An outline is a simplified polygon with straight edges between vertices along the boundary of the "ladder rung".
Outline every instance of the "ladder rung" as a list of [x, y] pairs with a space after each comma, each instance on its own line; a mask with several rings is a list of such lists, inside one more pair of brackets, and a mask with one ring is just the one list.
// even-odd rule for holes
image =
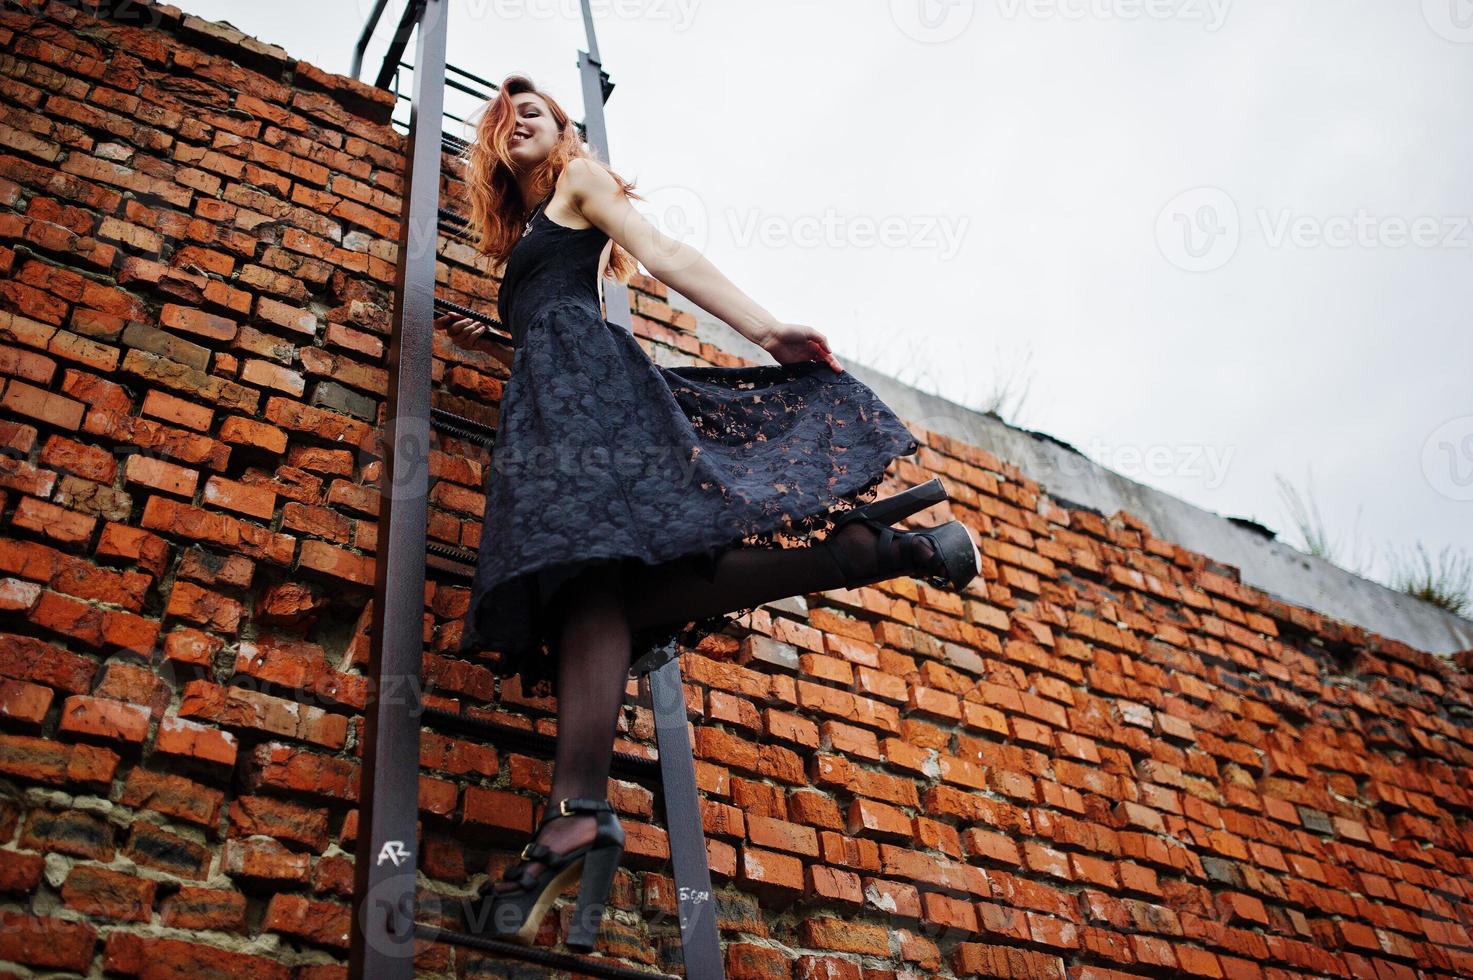
[[443, 542], [427, 542], [427, 550], [442, 557], [468, 565], [474, 566], [478, 558], [477, 552], [444, 544]]
[[437, 408], [431, 408], [431, 427], [436, 431], [452, 435], [483, 446], [489, 449], [495, 446], [495, 429], [483, 423]]
[[437, 297], [432, 300], [434, 306], [448, 312], [455, 313], [459, 315], [493, 327], [500, 328], [500, 323], [488, 315], [462, 305]]
[[[438, 729], [495, 739], [497, 749], [510, 748], [534, 752], [550, 757], [555, 752], [556, 738], [545, 734], [436, 708], [426, 707], [422, 708], [422, 723]], [[615, 751], [610, 773], [624, 777], [659, 784], [662, 780], [658, 760]]]
[[415, 935], [423, 939], [483, 950], [507, 958], [575, 971], [580, 975], [617, 980], [680, 980], [672, 975], [657, 972], [637, 970], [594, 958], [556, 952], [543, 948], [526, 946], [494, 940], [471, 934], [452, 931], [424, 923], [416, 922], [414, 928]]
[[[450, 565], [433, 564], [427, 561], [427, 569], [431, 569], [465, 581], [473, 581], [475, 576], [476, 554], [465, 549], [454, 548], [435, 542], [426, 542], [428, 556], [443, 558], [456, 564]], [[470, 555], [469, 559], [462, 556]]]

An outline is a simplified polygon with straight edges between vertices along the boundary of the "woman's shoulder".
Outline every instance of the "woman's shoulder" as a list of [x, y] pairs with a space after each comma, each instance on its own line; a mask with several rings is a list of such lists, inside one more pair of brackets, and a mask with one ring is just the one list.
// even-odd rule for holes
[[555, 179], [553, 192], [544, 208], [544, 215], [556, 201], [564, 211], [585, 224], [575, 227], [548, 215], [549, 220], [575, 230], [587, 230], [595, 225], [578, 207], [579, 200], [586, 200], [590, 194], [599, 193], [604, 190], [604, 183], [614, 184], [612, 175], [596, 161], [585, 157], [575, 157], [566, 163]]

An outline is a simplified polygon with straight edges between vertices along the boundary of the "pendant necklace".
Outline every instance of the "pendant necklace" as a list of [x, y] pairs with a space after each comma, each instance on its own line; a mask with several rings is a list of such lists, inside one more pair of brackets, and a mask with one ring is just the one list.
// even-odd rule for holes
[[554, 190], [549, 192], [533, 210], [526, 220], [523, 233], [524, 236], [530, 233], [534, 221], [537, 214], [545, 205], [555, 191], [555, 187]]

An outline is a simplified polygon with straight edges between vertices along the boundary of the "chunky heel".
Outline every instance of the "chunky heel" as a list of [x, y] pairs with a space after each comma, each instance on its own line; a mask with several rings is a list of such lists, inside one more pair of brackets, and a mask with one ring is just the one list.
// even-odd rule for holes
[[570, 949], [580, 952], [590, 952], [596, 943], [605, 907], [622, 853], [622, 846], [612, 844], [594, 848], [584, 857], [578, 899], [565, 942]]
[[934, 478], [925, 483], [917, 485], [899, 493], [869, 503], [842, 513], [835, 520], [835, 530], [851, 521], [865, 519], [886, 525], [891, 525], [925, 508], [947, 500], [948, 496], [940, 479]]

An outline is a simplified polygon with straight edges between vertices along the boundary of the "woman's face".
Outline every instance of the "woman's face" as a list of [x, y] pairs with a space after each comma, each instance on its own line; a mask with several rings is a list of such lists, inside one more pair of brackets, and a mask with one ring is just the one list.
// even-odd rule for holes
[[509, 139], [508, 151], [513, 161], [523, 170], [529, 169], [545, 160], [557, 141], [556, 121], [540, 96], [532, 93], [521, 93], [513, 97], [516, 107], [517, 118], [515, 127]]

